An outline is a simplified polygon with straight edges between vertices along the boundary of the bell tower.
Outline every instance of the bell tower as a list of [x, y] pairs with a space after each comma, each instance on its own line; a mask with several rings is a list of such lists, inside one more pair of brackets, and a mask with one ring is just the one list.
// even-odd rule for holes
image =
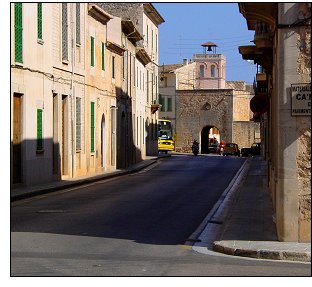
[[218, 47], [215, 43], [211, 42], [206, 42], [200, 45], [203, 47], [203, 54], [194, 54], [194, 62], [196, 62], [195, 75], [196, 75], [195, 80], [195, 89], [225, 89], [225, 72], [226, 60], [225, 55], [221, 54], [217, 54], [217, 47]]

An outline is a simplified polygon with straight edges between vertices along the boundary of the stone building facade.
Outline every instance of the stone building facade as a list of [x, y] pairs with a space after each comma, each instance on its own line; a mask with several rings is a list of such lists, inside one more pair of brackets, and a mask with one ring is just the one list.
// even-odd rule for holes
[[[145, 70], [137, 69], [136, 78], [140, 80], [141, 84], [138, 95], [141, 95], [136, 104], [140, 111], [133, 119], [133, 128], [137, 130], [142, 137], [136, 139], [136, 145], [138, 156], [141, 154], [140, 150], [144, 145], [145, 151], [145, 155], [156, 155], [158, 152], [157, 123], [159, 106], [158, 99], [159, 90], [158, 63], [158, 26], [164, 22], [164, 20], [151, 3], [123, 3], [121, 6], [120, 3], [112, 3], [104, 2], [97, 4], [112, 15], [122, 18], [125, 21], [132, 21], [136, 29], [144, 38], [136, 44], [136, 53], [138, 60], [136, 63], [138, 68], [143, 64]], [[142, 98], [142, 92], [143, 90], [144, 100]], [[142, 105], [137, 105], [139, 101]]]
[[[257, 74], [257, 86], [262, 86], [262, 90], [256, 91], [254, 112], [259, 114], [262, 127], [265, 131], [265, 143], [267, 147], [266, 157], [268, 165], [268, 180], [267, 185], [272, 197], [278, 237], [280, 241], [311, 242], [311, 26], [311, 3], [239, 3], [239, 10], [246, 19], [248, 28], [255, 31], [253, 41], [255, 45], [238, 47], [243, 59], [252, 60], [263, 67], [263, 72]], [[298, 110], [295, 106], [299, 102], [301, 106]], [[262, 111], [260, 106], [268, 107]]]
[[191, 148], [192, 142], [196, 139], [200, 144], [200, 152], [204, 153], [204, 149], [208, 144], [208, 132], [210, 128], [217, 127], [221, 133], [221, 139], [227, 142], [232, 142], [233, 104], [233, 90], [176, 90], [176, 128], [177, 134], [176, 151], [181, 152], [191, 152]]
[[[157, 111], [158, 77], [158, 25], [164, 21], [152, 4], [134, 3], [137, 11], [133, 20], [124, 17], [118, 13], [111, 14], [98, 3], [11, 3], [11, 116], [11, 163], [12, 183], [28, 186], [81, 176], [87, 176], [123, 168], [144, 159], [147, 153], [157, 154], [156, 124], [158, 115]], [[143, 73], [142, 90], [137, 94], [136, 80]], [[129, 11], [127, 3], [117, 3], [116, 10]]]
[[160, 67], [160, 102], [162, 106], [158, 117], [172, 120], [176, 135], [176, 151], [187, 152], [191, 152], [191, 145], [194, 139], [198, 140], [200, 144], [200, 153], [207, 153], [212, 130], [217, 130], [218, 141], [233, 142], [237, 143], [240, 148], [245, 147], [249, 147], [255, 142], [259, 142], [260, 127], [259, 123], [252, 120], [252, 114], [249, 106], [251, 97], [253, 96], [253, 88], [242, 81], [225, 82], [225, 74], [226, 60], [224, 55], [218, 54], [195, 54], [193, 59], [189, 61], [185, 59], [182, 64], [165, 65]]

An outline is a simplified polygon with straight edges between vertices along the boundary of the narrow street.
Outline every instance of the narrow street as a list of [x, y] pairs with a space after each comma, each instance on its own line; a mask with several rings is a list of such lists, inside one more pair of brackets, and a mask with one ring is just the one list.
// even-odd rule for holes
[[293, 276], [305, 275], [309, 266], [296, 263], [276, 262], [243, 258], [235, 258], [218, 254], [208, 255], [198, 253], [185, 243], [189, 237], [197, 228], [212, 208], [244, 162], [245, 158], [212, 156], [173, 155], [171, 158], [163, 159], [158, 164], [136, 173], [74, 189], [62, 191], [12, 203], [11, 211], [11, 276], [244, 276], [248, 274], [252, 276], [287, 276], [291, 270]]

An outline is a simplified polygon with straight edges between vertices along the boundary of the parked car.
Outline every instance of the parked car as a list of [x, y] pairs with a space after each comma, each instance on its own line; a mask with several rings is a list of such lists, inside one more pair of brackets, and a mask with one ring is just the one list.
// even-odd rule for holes
[[253, 143], [251, 147], [252, 151], [252, 155], [260, 155], [261, 143]]
[[226, 144], [223, 151], [223, 156], [233, 155], [236, 156], [240, 156], [240, 151], [237, 144], [235, 143], [226, 143]]
[[218, 145], [216, 144], [211, 144], [208, 148], [208, 153], [217, 153], [218, 149]]
[[241, 156], [244, 157], [252, 156], [253, 155], [252, 150], [252, 148], [241, 148]]

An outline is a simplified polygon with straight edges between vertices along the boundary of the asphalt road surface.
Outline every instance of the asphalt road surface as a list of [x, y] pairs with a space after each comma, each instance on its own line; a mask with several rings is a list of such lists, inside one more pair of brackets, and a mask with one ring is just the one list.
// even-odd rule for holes
[[11, 276], [305, 276], [310, 274], [310, 264], [279, 262], [227, 256], [216, 253], [207, 255], [195, 251], [185, 243], [210, 211], [246, 159], [231, 157], [174, 155], [170, 158], [162, 159], [156, 164], [137, 173], [84, 186], [15, 202], [11, 205]]

